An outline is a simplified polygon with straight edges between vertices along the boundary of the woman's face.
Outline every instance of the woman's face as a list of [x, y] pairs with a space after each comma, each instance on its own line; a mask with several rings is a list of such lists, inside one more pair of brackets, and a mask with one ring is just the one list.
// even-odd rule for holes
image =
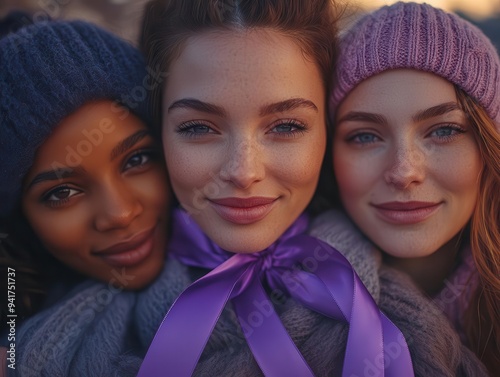
[[188, 39], [179, 57], [170, 67], [168, 82], [164, 90], [162, 135], [166, 161], [172, 187], [180, 203], [214, 242], [227, 251], [242, 253], [261, 251], [274, 242], [296, 219], [308, 205], [315, 191], [326, 146], [325, 94], [319, 70], [313, 62], [307, 59], [293, 40], [276, 32], [262, 29], [258, 30], [210, 32]]
[[49, 252], [66, 265], [84, 274], [126, 289], [137, 289], [145, 286], [157, 276], [163, 265], [167, 227], [168, 189], [163, 159], [143, 122], [132, 114], [124, 115], [124, 109], [118, 108], [109, 101], [101, 101], [85, 105], [62, 121], [37, 152], [35, 162], [25, 178], [22, 201], [23, 211], [34, 231]]
[[392, 70], [372, 77], [363, 82], [350, 93], [339, 108], [333, 146], [334, 169], [344, 207], [353, 220], [367, 236], [383, 250], [392, 256], [404, 258], [429, 256], [444, 245], [464, 228], [472, 215], [478, 195], [478, 182], [482, 166], [477, 144], [466, 115], [460, 108], [453, 85], [441, 78], [432, 74], [413, 70]]

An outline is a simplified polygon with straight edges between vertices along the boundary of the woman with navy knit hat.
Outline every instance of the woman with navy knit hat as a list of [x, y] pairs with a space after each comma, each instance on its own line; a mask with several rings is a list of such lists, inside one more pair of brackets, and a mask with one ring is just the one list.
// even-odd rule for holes
[[19, 369], [21, 352], [20, 332], [22, 321], [60, 297], [85, 276], [102, 282], [101, 287], [108, 287], [106, 300], [113, 301], [113, 292], [141, 289], [155, 279], [163, 267], [167, 230], [169, 194], [163, 157], [149, 124], [146, 97], [155, 81], [148, 74], [141, 54], [128, 43], [89, 23], [55, 21], [37, 23], [11, 31], [0, 40], [0, 211], [1, 227], [0, 262], [3, 288], [2, 319], [3, 346], [7, 345], [7, 370]]
[[[401, 297], [401, 303], [388, 307], [382, 301], [382, 309], [403, 329], [402, 322], [419, 321], [430, 313], [418, 312], [418, 301], [411, 298], [408, 277], [423, 296], [432, 299], [436, 310], [442, 313], [456, 329], [462, 340], [484, 362], [492, 376], [500, 367], [500, 63], [497, 51], [479, 29], [457, 16], [424, 4], [400, 3], [380, 9], [361, 18], [343, 38], [330, 103], [331, 118], [334, 123], [333, 153], [334, 169], [341, 204], [356, 226], [382, 251], [383, 265], [379, 270], [381, 282], [390, 278], [394, 295]], [[326, 230], [332, 220], [330, 212], [318, 220], [318, 229]], [[414, 363], [418, 364], [419, 356], [412, 353]]]

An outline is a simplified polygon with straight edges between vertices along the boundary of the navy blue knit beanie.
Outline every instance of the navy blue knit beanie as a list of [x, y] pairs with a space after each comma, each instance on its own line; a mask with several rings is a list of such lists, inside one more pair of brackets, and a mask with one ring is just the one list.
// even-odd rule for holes
[[116, 101], [127, 106], [145, 122], [149, 122], [147, 111], [147, 92], [144, 87], [146, 72], [144, 61], [139, 51], [126, 42], [94, 25], [81, 21], [46, 21], [27, 26], [0, 39], [0, 217], [6, 216], [13, 209], [20, 197], [23, 178], [33, 164], [36, 151], [63, 119], [89, 101], [107, 99]]

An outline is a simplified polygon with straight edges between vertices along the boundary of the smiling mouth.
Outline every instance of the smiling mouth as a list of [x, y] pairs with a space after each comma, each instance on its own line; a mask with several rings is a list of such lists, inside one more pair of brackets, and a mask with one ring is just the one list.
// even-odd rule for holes
[[94, 252], [92, 253], [98, 256], [105, 260], [110, 265], [117, 267], [131, 267], [139, 264], [152, 254], [154, 243], [154, 234], [157, 227], [154, 227], [148, 230], [143, 231], [133, 236], [130, 240], [118, 243], [110, 247]]
[[410, 202], [389, 202], [377, 204], [371, 204], [376, 210], [377, 215], [383, 220], [390, 223], [400, 225], [416, 224], [424, 221], [433, 215], [441, 206], [442, 202], [424, 202], [412, 201]]
[[215, 211], [220, 217], [229, 222], [240, 225], [246, 225], [254, 223], [263, 219], [270, 213], [279, 197], [272, 198], [266, 197], [252, 197], [246, 198], [228, 197], [230, 198], [212, 199], [208, 199]]

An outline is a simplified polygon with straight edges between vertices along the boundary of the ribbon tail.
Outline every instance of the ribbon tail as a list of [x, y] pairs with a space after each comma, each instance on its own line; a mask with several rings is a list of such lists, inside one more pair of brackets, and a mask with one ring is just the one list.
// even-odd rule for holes
[[[341, 267], [335, 262], [337, 266], [336, 270], [328, 263], [320, 265], [315, 273], [325, 284], [337, 306], [341, 308], [343, 312], [347, 311], [347, 306], [351, 306], [349, 324], [348, 340], [345, 353], [343, 376], [365, 376], [367, 365], [375, 366], [381, 374], [387, 377], [414, 376], [413, 366], [407, 343], [402, 333], [379, 309], [373, 298], [357, 275], [352, 267], [347, 269], [343, 262]], [[338, 283], [339, 277], [332, 277], [331, 271], [336, 271], [344, 275], [351, 275], [352, 297], [353, 302], [349, 303], [349, 298], [344, 294], [339, 294], [335, 284]], [[394, 351], [392, 356], [387, 353], [388, 348]], [[332, 314], [336, 314], [335, 305], [332, 305]], [[363, 355], [362, 360], [359, 355]]]
[[[409, 371], [408, 365], [412, 366], [412, 361], [408, 346], [403, 335], [394, 323], [382, 313], [382, 323], [384, 334], [384, 348], [386, 351], [386, 355], [389, 361], [386, 365], [385, 365], [388, 377], [393, 377], [404, 376], [413, 377], [414, 375], [413, 367]], [[392, 352], [388, 352], [389, 348]]]
[[[139, 371], [137, 377], [147, 377], [164, 376], [167, 369], [170, 376], [187, 377], [191, 376], [226, 303], [229, 299], [234, 289], [249, 266], [233, 263], [229, 260], [218, 267], [186, 288], [173, 304], [161, 324], [150, 346]], [[202, 312], [204, 317], [199, 317]]]
[[[349, 329], [349, 333], [344, 360], [343, 377], [358, 376], [363, 376], [365, 372], [367, 362], [374, 364], [378, 362], [382, 363], [381, 374], [384, 377], [384, 347], [382, 326], [379, 309], [370, 294], [354, 272], [352, 270], [354, 283], [354, 292]], [[363, 360], [360, 360], [360, 355], [363, 355]], [[359, 350], [363, 350], [362, 354]]]
[[[406, 341], [402, 333], [380, 310], [374, 300], [349, 263], [341, 253], [324, 242], [317, 240], [320, 248], [329, 255], [328, 259], [318, 264], [312, 273], [325, 285], [321, 288], [328, 290], [330, 301], [329, 310], [325, 311], [326, 306], [324, 302], [316, 309], [314, 304], [309, 307], [338, 320], [339, 308], [349, 322], [349, 331], [344, 360], [343, 377], [363, 376], [367, 367], [366, 363], [377, 366], [381, 376], [393, 377], [410, 376], [414, 375], [411, 359]], [[384, 352], [395, 343], [400, 347], [400, 354], [392, 360], [385, 363], [386, 356]], [[304, 281], [304, 285], [310, 285], [309, 281]], [[293, 242], [298, 242], [297, 236]], [[316, 255], [322, 255], [316, 251]]]
[[[379, 309], [371, 296], [357, 276], [352, 268], [348, 268], [335, 262], [336, 266], [332, 267], [331, 263], [324, 263], [315, 271], [315, 275], [324, 283], [324, 288], [329, 292], [330, 312], [323, 311], [323, 313], [335, 319], [347, 320], [349, 326], [342, 377], [365, 376], [366, 362], [376, 363], [380, 357], [383, 363], [383, 332]], [[339, 318], [339, 307], [344, 315]], [[401, 374], [397, 377], [404, 376], [408, 374]], [[344, 289], [339, 292], [339, 286]], [[338, 286], [339, 281], [344, 283]], [[383, 364], [381, 370], [383, 377]], [[324, 302], [321, 307], [325, 307]]]
[[314, 374], [284, 327], [267, 295], [258, 279], [254, 279], [243, 293], [232, 299], [232, 301], [249, 346], [259, 366], [266, 377], [298, 376], [303, 377], [314, 377]]

